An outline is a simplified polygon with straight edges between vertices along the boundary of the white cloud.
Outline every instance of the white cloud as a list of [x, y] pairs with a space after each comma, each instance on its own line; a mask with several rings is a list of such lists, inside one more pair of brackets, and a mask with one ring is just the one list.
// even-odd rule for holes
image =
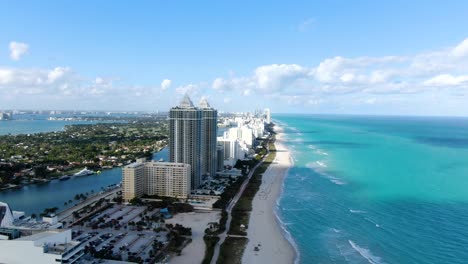
[[47, 73], [49, 74], [47, 76], [47, 80], [49, 83], [53, 83], [58, 81], [62, 79], [68, 74], [70, 73], [70, 68], [66, 67], [57, 67]]
[[250, 96], [252, 93], [253, 92], [249, 89], [245, 89], [242, 93], [243, 96]]
[[293, 85], [300, 80], [308, 77], [310, 70], [299, 65], [295, 64], [273, 64], [271, 65], [264, 65], [256, 68], [253, 75], [248, 77], [233, 77], [228, 79], [220, 78], [216, 78], [212, 83], [212, 89], [219, 91], [230, 91], [234, 90], [238, 91], [245, 96], [249, 95], [254, 91], [262, 93], [271, 92], [279, 92]]
[[212, 84], [212, 88], [219, 91], [238, 91], [241, 95], [273, 93], [280, 93], [290, 95], [307, 93], [312, 94], [319, 94], [324, 96], [336, 94], [362, 93], [371, 94], [398, 94], [421, 93], [435, 89], [435, 86], [457, 86], [466, 85], [465, 79], [468, 67], [468, 61], [459, 58], [468, 54], [468, 38], [454, 48], [437, 50], [430, 52], [419, 53], [412, 56], [398, 56], [364, 57], [349, 58], [338, 56], [324, 59], [316, 66], [307, 66], [295, 64], [278, 64], [264, 65], [256, 68], [251, 76], [222, 78], [216, 78]]
[[198, 92], [199, 86], [195, 84], [187, 84], [189, 85], [181, 86], [177, 87], [175, 92], [181, 95], [188, 94], [192, 96], [194, 96], [199, 93]]
[[104, 79], [101, 77], [96, 77], [95, 82], [95, 84], [100, 85], [100, 84], [104, 84]]
[[12, 41], [9, 45], [10, 54], [10, 58], [15, 61], [20, 60], [21, 57], [28, 52], [29, 48], [29, 45], [25, 43], [18, 42]]
[[468, 55], [468, 38], [466, 39], [454, 48], [453, 49], [451, 53], [451, 55], [458, 57], [463, 57]]
[[164, 79], [161, 83], [161, 90], [163, 90], [163, 91], [168, 89], [168, 87], [169, 89], [172, 83], [172, 81], [168, 79]]
[[258, 67], [255, 71], [255, 78], [257, 86], [260, 90], [269, 90], [267, 91], [276, 90], [274, 91], [280, 90], [300, 79], [308, 76], [310, 70], [296, 64], [272, 64]]
[[468, 75], [452, 76], [454, 75], [448, 74], [440, 74], [424, 82], [424, 85], [429, 86], [455, 86], [468, 83]]

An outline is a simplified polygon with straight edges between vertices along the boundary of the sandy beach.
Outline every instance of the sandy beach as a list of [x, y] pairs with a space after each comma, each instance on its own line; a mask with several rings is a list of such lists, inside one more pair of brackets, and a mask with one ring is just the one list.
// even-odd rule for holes
[[207, 228], [209, 223], [214, 222], [219, 222], [220, 216], [220, 211], [212, 211], [202, 212], [198, 211], [195, 213], [181, 213], [176, 215], [171, 219], [166, 220], [166, 223], [170, 223], [174, 224], [177, 223], [182, 225], [186, 227], [192, 227], [192, 242], [187, 245], [182, 251], [181, 255], [172, 257], [169, 261], [169, 263], [174, 264], [197, 264], [201, 263], [204, 257], [205, 251], [205, 244], [203, 238], [205, 229]]
[[[249, 241], [243, 255], [242, 262], [247, 264], [254, 263], [294, 263], [295, 257], [295, 250], [289, 242], [284, 236], [284, 233], [276, 217], [275, 212], [276, 202], [281, 192], [283, 180], [288, 170], [292, 165], [289, 152], [283, 144], [283, 139], [282, 128], [276, 126], [275, 131], [277, 132], [275, 146], [277, 151], [275, 160], [268, 168], [262, 179], [262, 184], [253, 201], [253, 209], [250, 218], [248, 232], [248, 237]], [[258, 251], [254, 250], [257, 246]]]

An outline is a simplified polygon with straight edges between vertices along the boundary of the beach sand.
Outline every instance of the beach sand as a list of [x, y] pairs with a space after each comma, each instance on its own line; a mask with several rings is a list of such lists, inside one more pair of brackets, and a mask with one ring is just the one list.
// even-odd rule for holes
[[[292, 166], [289, 152], [285, 147], [282, 140], [283, 135], [280, 127], [276, 126], [275, 131], [277, 132], [275, 146], [277, 151], [275, 160], [268, 168], [264, 174], [262, 179], [262, 183], [253, 201], [253, 209], [250, 217], [248, 229], [248, 237], [249, 241], [243, 255], [242, 262], [247, 264], [254, 263], [294, 263], [295, 257], [295, 251], [293, 247], [285, 237], [282, 229], [275, 214], [276, 202], [281, 192], [283, 181], [288, 169]], [[258, 247], [258, 252], [254, 249]]]
[[220, 211], [209, 211], [205, 212], [201, 211], [197, 211], [196, 213], [180, 213], [176, 215], [171, 219], [166, 220], [166, 223], [170, 223], [174, 224], [177, 223], [182, 225], [186, 227], [192, 227], [192, 242], [187, 245], [182, 251], [181, 256], [175, 256], [171, 257], [169, 263], [174, 264], [197, 264], [201, 263], [204, 257], [205, 251], [205, 244], [203, 238], [205, 229], [207, 228], [209, 223], [214, 222], [219, 222], [220, 216]]

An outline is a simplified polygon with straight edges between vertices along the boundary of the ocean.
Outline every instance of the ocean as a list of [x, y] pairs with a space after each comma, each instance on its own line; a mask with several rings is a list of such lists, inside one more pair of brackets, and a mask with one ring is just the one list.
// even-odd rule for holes
[[285, 129], [286, 146], [291, 150], [295, 165], [289, 170], [278, 205], [278, 214], [286, 230], [292, 237], [299, 253], [299, 263], [456, 263], [468, 263], [468, 118], [434, 117], [386, 117], [298, 115], [275, 115], [274, 120]]

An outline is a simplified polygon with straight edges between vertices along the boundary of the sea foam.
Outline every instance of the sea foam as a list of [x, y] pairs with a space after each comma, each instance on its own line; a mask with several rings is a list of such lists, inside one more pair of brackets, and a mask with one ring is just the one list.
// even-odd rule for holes
[[383, 262], [381, 262], [381, 258], [372, 254], [372, 253], [369, 249], [363, 248], [354, 243], [352, 240], [348, 240], [349, 243], [353, 249], [357, 252], [370, 263], [373, 264], [383, 264]]

